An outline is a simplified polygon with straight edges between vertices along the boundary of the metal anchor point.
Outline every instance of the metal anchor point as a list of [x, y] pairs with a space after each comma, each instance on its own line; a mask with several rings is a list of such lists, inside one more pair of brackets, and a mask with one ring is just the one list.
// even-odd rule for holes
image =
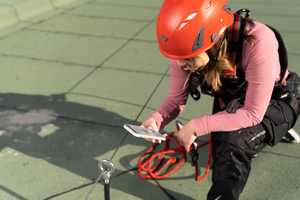
[[[109, 182], [110, 175], [114, 172], [115, 168], [114, 164], [109, 160], [105, 159], [103, 159], [99, 162], [98, 166], [100, 169], [100, 170], [104, 171], [103, 176], [105, 184], [108, 184]], [[104, 169], [103, 164], [107, 164], [106, 165]]]

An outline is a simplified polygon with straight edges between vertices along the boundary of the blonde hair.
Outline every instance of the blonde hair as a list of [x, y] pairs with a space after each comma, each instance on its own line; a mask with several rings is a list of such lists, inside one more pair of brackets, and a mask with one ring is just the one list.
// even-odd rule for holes
[[227, 58], [227, 41], [228, 40], [224, 39], [224, 43], [221, 48], [217, 56], [216, 54], [222, 43], [224, 35], [224, 32], [216, 43], [210, 50], [212, 54], [212, 55], [216, 55], [216, 60], [209, 65], [210, 66], [205, 67], [206, 81], [207, 83], [211, 84], [211, 85], [214, 90], [218, 88], [219, 86], [223, 86], [222, 85], [220, 78], [220, 75], [222, 75], [223, 70], [228, 70], [233, 71], [233, 68], [231, 63]]
[[[233, 67], [227, 55], [227, 47], [228, 43], [224, 33], [223, 33], [215, 44], [210, 49], [212, 55], [216, 55], [216, 59], [216, 60], [209, 65], [204, 68], [204, 72], [205, 74], [206, 80], [202, 80], [205, 81], [211, 85], [214, 90], [218, 89], [218, 87], [222, 86], [222, 83], [220, 79], [220, 75], [223, 75], [223, 70], [226, 70], [233, 71]], [[242, 20], [242, 25], [245, 29], [241, 30], [240, 37], [240, 38], [245, 40], [251, 44], [251, 46], [254, 46], [254, 42], [255, 36], [251, 35], [246, 35], [245, 33], [247, 24], [252, 23], [252, 19], [244, 18]], [[186, 81], [184, 85], [185, 87], [189, 80], [191, 75], [194, 71], [194, 64], [195, 58], [193, 57], [189, 59], [191, 59], [192, 67], [192, 69], [188, 76]], [[220, 50], [217, 56], [216, 54], [217, 54], [219, 48], [221, 49]], [[224, 42], [222, 46], [223, 39], [224, 37]], [[205, 83], [203, 82], [204, 83], [199, 83], [201, 84]]]

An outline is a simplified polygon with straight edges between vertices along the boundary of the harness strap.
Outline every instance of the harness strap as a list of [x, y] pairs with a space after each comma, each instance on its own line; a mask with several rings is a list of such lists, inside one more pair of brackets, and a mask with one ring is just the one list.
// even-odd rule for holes
[[[214, 56], [210, 50], [205, 51], [208, 55], [210, 60], [207, 65], [208, 66], [216, 60], [218, 54], [224, 43], [225, 37], [228, 41], [227, 50], [227, 55], [233, 65], [233, 71], [224, 70], [220, 76], [221, 79], [227, 81], [238, 81], [237, 74], [237, 66], [242, 56], [242, 49], [243, 47], [242, 42], [243, 42], [240, 38], [240, 31], [242, 28], [242, 16], [235, 13], [234, 16], [234, 21], [232, 25], [225, 30], [225, 35], [221, 44], [215, 55]], [[206, 94], [213, 96], [215, 92], [222, 93], [222, 91], [220, 90], [213, 91], [211, 87], [205, 84], [204, 78], [203, 74], [199, 74], [199, 72], [193, 72], [191, 75], [191, 82], [189, 90], [191, 95], [194, 100], [200, 100], [200, 93], [198, 89], [199, 84], [201, 88], [201, 93]], [[247, 13], [249, 17], [250, 14]]]
[[228, 48], [228, 52], [227, 54], [230, 59], [232, 64], [235, 65], [237, 65], [241, 58], [242, 46], [242, 40], [240, 40], [239, 35], [241, 27], [242, 22], [242, 16], [240, 15], [235, 14], [234, 17], [234, 23], [226, 30], [227, 32], [227, 38], [229, 43]]
[[218, 48], [216, 53], [215, 54], [214, 56], [209, 48], [206, 52], [207, 53], [209, 57], [209, 61], [207, 65], [205, 66], [209, 66], [210, 65], [216, 60], [219, 53], [224, 43], [225, 37], [223, 37], [220, 47]]
[[189, 90], [190, 94], [194, 100], [199, 100], [201, 96], [201, 95], [198, 89], [197, 89], [200, 83], [199, 82], [199, 78], [197, 76], [193, 76], [193, 74], [191, 78], [190, 86]]

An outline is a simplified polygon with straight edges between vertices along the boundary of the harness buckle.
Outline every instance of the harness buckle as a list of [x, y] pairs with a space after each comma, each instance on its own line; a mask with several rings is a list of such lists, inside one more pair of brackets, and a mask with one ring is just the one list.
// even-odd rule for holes
[[196, 166], [197, 164], [198, 157], [199, 155], [197, 151], [198, 150], [198, 146], [196, 142], [194, 142], [191, 146], [191, 152], [190, 150], [191, 160], [192, 158], [191, 163], [192, 166]]

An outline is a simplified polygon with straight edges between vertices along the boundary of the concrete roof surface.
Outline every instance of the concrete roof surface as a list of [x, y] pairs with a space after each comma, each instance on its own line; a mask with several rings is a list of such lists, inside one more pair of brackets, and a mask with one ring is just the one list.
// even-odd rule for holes
[[[0, 200], [38, 200], [42, 199], [65, 200], [84, 200], [102, 171], [98, 167], [99, 160], [106, 159], [113, 161], [115, 170], [110, 179], [110, 199], [134, 200], [139, 199], [152, 200], [169, 199], [184, 200], [197, 199], [204, 200], [212, 183], [210, 170], [206, 179], [199, 182], [194, 181], [194, 171], [189, 154], [185, 163], [171, 175], [164, 179], [142, 179], [137, 174], [137, 162], [140, 157], [152, 144], [129, 134], [121, 127], [126, 123], [140, 125], [160, 104], [168, 95], [170, 75], [168, 68], [170, 61], [159, 52], [155, 31], [156, 19], [163, 1], [157, 0], [0, 0], [0, 62], [1, 66], [0, 95]], [[279, 143], [275, 148], [267, 147], [253, 160], [251, 173], [247, 184], [240, 198], [243, 200], [264, 199], [281, 200], [285, 199], [294, 200], [300, 199], [300, 144]], [[282, 35], [287, 47], [289, 58], [289, 69], [300, 74], [300, 37], [300, 0], [281, 1], [277, 0], [228, 0], [234, 11], [243, 8], [251, 9], [251, 18], [275, 27]], [[178, 118], [184, 123], [195, 117], [212, 113], [212, 98], [202, 95], [200, 103], [189, 99], [186, 108]], [[89, 200], [104, 199], [104, 183], [102, 177], [88, 198]], [[200, 174], [204, 175], [208, 154], [208, 146], [199, 149], [199, 158]], [[162, 131], [169, 134], [177, 129], [173, 121]], [[208, 141], [208, 136], [198, 137], [198, 141]], [[295, 125], [294, 130], [300, 133], [300, 122]], [[146, 106], [144, 106], [153, 92], [153, 95]]]

